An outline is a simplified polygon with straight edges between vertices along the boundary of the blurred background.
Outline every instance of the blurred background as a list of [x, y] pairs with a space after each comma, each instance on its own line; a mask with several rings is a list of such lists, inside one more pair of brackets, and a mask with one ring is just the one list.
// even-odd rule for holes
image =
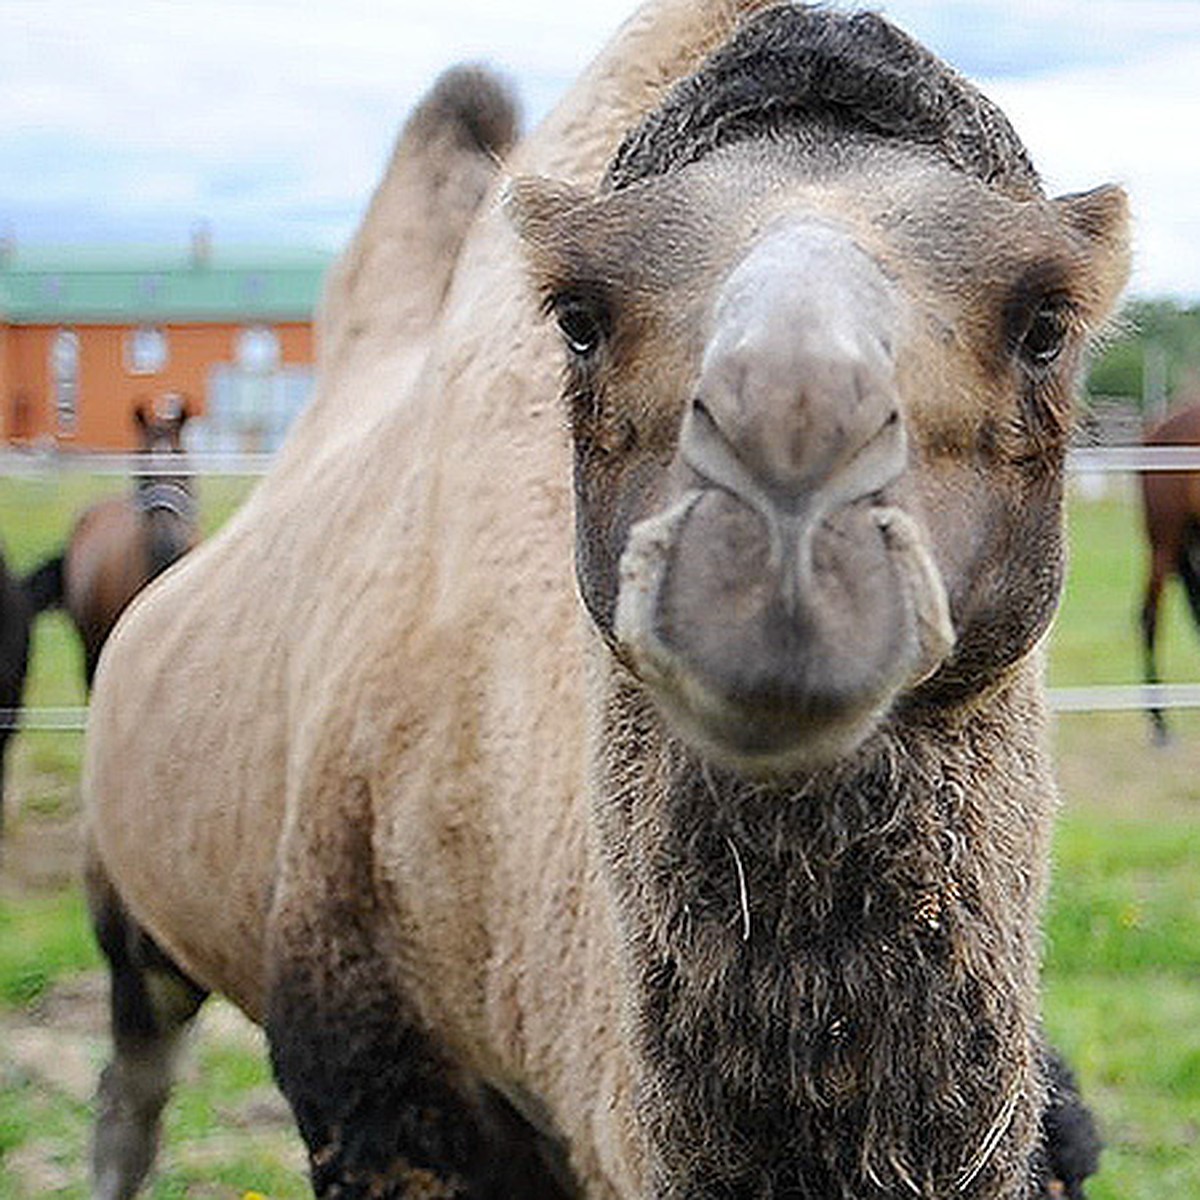
[[[247, 495], [314, 387], [313, 315], [326, 271], [356, 227], [407, 111], [448, 64], [486, 60], [511, 79], [530, 126], [542, 117], [633, 7], [632, 0], [597, 0], [582, 6], [539, 0], [410, 0], [316, 6], [295, 0], [123, 0], [0, 0], [0, 546], [15, 577], [61, 552], [78, 516], [99, 500], [129, 493], [136, 405], [161, 413], [187, 406], [184, 435], [203, 534], [215, 532]], [[1124, 315], [1090, 366], [1081, 400], [1068, 503], [1071, 565], [1063, 607], [1046, 648], [1055, 713], [1052, 741], [1064, 793], [1047, 935], [1046, 1022], [1076, 1068], [1109, 1145], [1092, 1200], [1200, 1198], [1200, 636], [1180, 580], [1168, 581], [1159, 618], [1158, 669], [1167, 735], [1148, 722], [1140, 622], [1149, 556], [1140, 499], [1141, 442], [1162, 417], [1200, 402], [1200, 3], [1192, 0], [899, 0], [875, 6], [953, 64], [1007, 111], [1053, 194], [1119, 181], [1131, 193], [1136, 266]], [[96, 1069], [104, 1054], [103, 984], [77, 885], [78, 768], [86, 700], [79, 640], [65, 614], [52, 610], [34, 624], [23, 729], [9, 744], [0, 866], [0, 1200], [85, 1196], [86, 1133]], [[305, 1196], [303, 1157], [253, 1031], [230, 1009], [206, 1013], [172, 1115], [153, 1197]]]
[[[408, 0], [390, 5], [351, 0], [323, 10], [292, 0], [203, 0], [190, 4], [144, 0], [106, 6], [89, 0], [5, 1], [0, 7], [0, 232], [20, 244], [185, 244], [198, 223], [210, 227], [215, 244], [287, 245], [336, 251], [352, 231], [405, 112], [446, 64], [486, 59], [509, 76], [523, 99], [528, 123], [537, 122], [634, 6], [626, 0], [600, 0], [573, 8], [545, 0]], [[1200, 123], [1200, 8], [1191, 0], [893, 0], [877, 7], [977, 82], [1009, 113], [1053, 191], [1077, 190], [1115, 179], [1131, 187], [1138, 216], [1138, 259], [1133, 291], [1139, 295], [1189, 297], [1200, 295], [1200, 240], [1193, 198], [1200, 192], [1200, 157], [1191, 151], [1191, 133]]]

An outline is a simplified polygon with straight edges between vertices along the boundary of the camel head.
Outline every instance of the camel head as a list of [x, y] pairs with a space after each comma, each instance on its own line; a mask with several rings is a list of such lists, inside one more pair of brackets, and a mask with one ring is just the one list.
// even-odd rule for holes
[[827, 764], [851, 752], [881, 725], [915, 704], [970, 701], [1027, 658], [1051, 621], [1062, 578], [1062, 478], [1075, 386], [1089, 337], [1105, 319], [1126, 277], [1126, 201], [1118, 188], [1048, 200], [1008, 121], [968, 84], [879, 18], [779, 7], [754, 20], [625, 139], [598, 193], [535, 178], [515, 181], [509, 200], [545, 310], [557, 323], [566, 352], [565, 397], [574, 449], [577, 581], [592, 619], [615, 655], [649, 693], [670, 727], [705, 758], [747, 774], [773, 776]]

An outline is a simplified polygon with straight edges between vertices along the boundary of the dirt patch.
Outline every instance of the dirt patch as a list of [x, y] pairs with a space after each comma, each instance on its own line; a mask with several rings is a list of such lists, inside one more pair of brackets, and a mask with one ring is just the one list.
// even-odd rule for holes
[[81, 876], [82, 848], [81, 823], [78, 814], [50, 817], [32, 817], [19, 811], [8, 821], [0, 848], [0, 898], [14, 899], [32, 894], [56, 891], [76, 885]]
[[85, 1103], [90, 1099], [95, 1085], [97, 1066], [103, 1053], [102, 1038], [68, 1038], [58, 1030], [33, 1027], [6, 1020], [0, 1024], [0, 1035], [5, 1043], [3, 1059], [6, 1070], [16, 1072], [35, 1086], [63, 1094], [76, 1101]]
[[[30, 1137], [0, 1160], [0, 1174], [13, 1200], [29, 1200], [80, 1187], [86, 1171], [86, 1144], [90, 1131], [90, 1111], [99, 1073], [108, 1055], [106, 974], [99, 970], [74, 977], [53, 987], [30, 1009], [0, 1014], [0, 1084], [20, 1087], [31, 1099], [31, 1115], [55, 1110], [65, 1103], [78, 1114], [78, 1145], [65, 1146], [63, 1137]], [[166, 1138], [158, 1169], [201, 1172], [234, 1161], [266, 1161], [294, 1172], [298, 1181], [305, 1177], [306, 1158], [286, 1101], [272, 1085], [248, 1089], [214, 1107], [213, 1118], [220, 1131], [193, 1138]], [[231, 1005], [215, 997], [201, 1009], [181, 1063], [176, 1095], [202, 1082], [201, 1056], [216, 1049], [266, 1055], [263, 1033]], [[243, 1190], [219, 1185], [196, 1187], [188, 1184], [187, 1197], [242, 1198]]]
[[1200, 816], [1200, 712], [1176, 712], [1171, 715], [1172, 738], [1166, 746], [1155, 745], [1150, 738], [1148, 722], [1141, 712], [1062, 714], [1056, 718], [1053, 731], [1053, 748], [1059, 781], [1067, 811], [1092, 811], [1108, 816], [1192, 820]]

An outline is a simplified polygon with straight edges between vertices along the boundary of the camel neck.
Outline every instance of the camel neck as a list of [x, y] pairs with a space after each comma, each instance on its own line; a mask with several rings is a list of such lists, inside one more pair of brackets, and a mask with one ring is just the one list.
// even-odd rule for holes
[[[691, 1178], [689, 1195], [791, 1194], [881, 1200], [903, 1195], [1015, 1200], [1026, 1193], [1040, 1100], [1035, 1001], [1039, 948], [1034, 934], [1044, 887], [1042, 867], [1053, 797], [1048, 775], [1031, 806], [1029, 783], [1038, 761], [1035, 742], [1021, 732], [1002, 740], [1002, 704], [950, 727], [910, 725], [877, 737], [851, 765], [785, 784], [753, 785], [702, 763], [674, 742], [659, 741], [657, 756], [643, 753], [656, 736], [653, 713], [628, 711], [618, 727], [636, 741], [653, 779], [620, 780], [617, 752], [599, 816], [633, 989], [650, 1139], [674, 1176]], [[710, 1130], [711, 1155], [674, 1145], [674, 1129]], [[780, 1166], [771, 1146], [796, 1145], [796, 1158]]]

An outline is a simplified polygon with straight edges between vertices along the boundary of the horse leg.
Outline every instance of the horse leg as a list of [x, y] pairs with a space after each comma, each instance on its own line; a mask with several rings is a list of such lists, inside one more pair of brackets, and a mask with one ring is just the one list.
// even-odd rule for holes
[[5, 763], [7, 752], [7, 745], [9, 738], [9, 730], [0, 728], [0, 839], [4, 832], [4, 798], [5, 776]]
[[[4, 727], [0, 729], [0, 838], [4, 831], [4, 805], [7, 756], [10, 740], [15, 732], [15, 728]], [[11, 695], [0, 697], [0, 709], [8, 708], [9, 718], [15, 723], [19, 719], [18, 714], [21, 703], [21, 697], [18, 691], [15, 696]]]
[[368, 820], [354, 804], [332, 830], [327, 823], [320, 837], [321, 872], [306, 871], [304, 888], [285, 885], [277, 897], [270, 933], [266, 1032], [277, 1082], [291, 1105], [309, 1152], [313, 1192], [326, 1200], [442, 1200], [564, 1200], [576, 1194], [556, 1142], [530, 1125], [493, 1088], [456, 1063], [395, 980], [395, 943], [387, 941], [373, 892]]
[[1186, 595], [1198, 632], [1200, 632], [1200, 523], [1192, 522], [1187, 527], [1179, 554], [1177, 565], [1177, 571], [1184, 585]]
[[86, 879], [93, 924], [110, 972], [110, 1006], [113, 1058], [100, 1077], [92, 1152], [92, 1200], [124, 1200], [135, 1195], [153, 1162], [157, 1149], [161, 1113], [173, 1082], [175, 1061], [182, 1032], [208, 994], [181, 971], [131, 918], [94, 855], [89, 856]]
[[[1159, 606], [1165, 581], [1170, 572], [1170, 567], [1164, 560], [1164, 555], [1156, 548], [1153, 555], [1141, 616], [1144, 663], [1144, 681], [1149, 685], [1158, 685], [1160, 681], [1156, 661], [1156, 640]], [[1163, 710], [1156, 705], [1151, 705], [1148, 710], [1154, 743], [1163, 746], [1170, 740]]]

